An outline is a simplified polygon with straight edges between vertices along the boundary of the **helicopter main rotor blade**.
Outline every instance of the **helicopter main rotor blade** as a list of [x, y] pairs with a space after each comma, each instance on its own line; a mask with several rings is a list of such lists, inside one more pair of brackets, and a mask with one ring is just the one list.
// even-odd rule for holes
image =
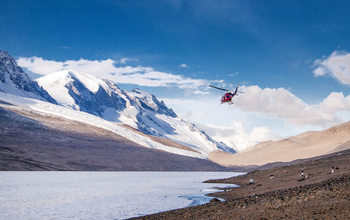
[[217, 87], [210, 85], [209, 84], [210, 87], [224, 91], [228, 91], [228, 90]]

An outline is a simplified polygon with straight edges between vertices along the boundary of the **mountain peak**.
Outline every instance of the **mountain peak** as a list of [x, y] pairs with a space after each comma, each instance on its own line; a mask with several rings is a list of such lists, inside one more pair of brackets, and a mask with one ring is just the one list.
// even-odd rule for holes
[[[188, 126], [186, 122], [178, 117], [172, 109], [167, 107], [163, 101], [159, 101], [154, 95], [139, 89], [135, 89], [129, 92], [121, 90], [114, 81], [97, 78], [98, 77], [73, 70], [65, 70], [44, 76], [34, 81], [30, 79], [26, 73], [17, 65], [15, 60], [5, 52], [0, 52], [0, 91], [23, 97], [48, 101], [65, 107], [94, 115], [107, 121], [115, 122], [125, 124], [146, 134], [171, 140], [194, 150], [189, 152], [186, 150], [185, 155], [193, 154], [194, 151], [195, 157], [206, 158], [211, 151], [218, 149], [223, 149], [222, 144], [218, 143], [202, 132], [195, 128], [195, 125]], [[146, 145], [153, 148], [164, 149], [164, 145], [160, 145], [151, 143]], [[169, 152], [185, 153], [172, 148]]]
[[99, 87], [101, 86], [105, 87], [105, 88], [109, 86], [101, 79], [92, 75], [87, 74], [83, 73], [73, 70], [61, 70], [63, 71], [56, 72], [42, 77], [36, 80], [42, 84], [54, 84], [58, 86], [64, 86], [69, 83], [74, 83], [74, 81], [79, 81], [87, 89], [94, 93], [98, 91]]
[[44, 89], [39, 86], [37, 82], [33, 81], [22, 69], [22, 68], [18, 66], [14, 58], [9, 55], [7, 51], [0, 51], [0, 92], [8, 93], [10, 94], [17, 95], [29, 98], [33, 98], [47, 101], [56, 104], [56, 102]]

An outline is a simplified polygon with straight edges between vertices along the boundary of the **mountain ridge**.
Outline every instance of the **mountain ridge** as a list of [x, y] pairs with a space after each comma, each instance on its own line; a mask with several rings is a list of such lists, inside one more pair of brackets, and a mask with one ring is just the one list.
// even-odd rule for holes
[[51, 103], [58, 104], [43, 88], [39, 86], [37, 82], [33, 81], [22, 69], [20, 66], [18, 66], [14, 58], [9, 55], [7, 51], [0, 51], [0, 82], [1, 84], [0, 91], [29, 98], [33, 98], [47, 101]]
[[146, 134], [158, 137], [166, 138], [191, 148], [206, 156], [212, 151], [218, 149], [233, 153], [237, 153], [234, 149], [229, 147], [223, 143], [219, 143], [197, 128], [193, 125], [178, 117], [172, 109], [167, 107], [163, 101], [159, 101], [155, 96], [151, 94], [138, 89], [134, 89], [129, 92], [120, 89], [115, 82], [72, 70], [65, 70], [44, 76], [36, 80], [60, 105], [73, 109], [89, 113], [97, 116], [109, 121], [126, 124]]
[[[99, 122], [108, 129], [111, 129], [118, 134], [144, 146], [164, 150], [176, 154], [206, 159], [208, 154], [212, 151], [218, 149], [225, 150], [232, 153], [235, 153], [234, 149], [230, 148], [224, 144], [217, 142], [193, 125], [178, 117], [172, 109], [167, 107], [163, 101], [159, 101], [154, 95], [140, 90], [136, 88], [129, 92], [120, 89], [115, 82], [72, 70], [65, 70], [44, 76], [35, 80], [31, 79], [8, 53], [0, 51], [1, 53], [0, 91], [17, 97], [1, 94], [0, 95], [3, 101], [8, 101], [15, 105], [71, 119], [76, 118], [81, 121], [88, 117], [89, 123], [94, 125], [93, 118], [60, 108], [60, 106], [77, 111], [85, 112], [111, 122], [118, 123], [114, 125], [109, 124], [106, 126], [104, 121]], [[130, 129], [128, 131], [118, 125], [127, 125], [151, 137], [142, 136], [133, 134], [136, 130]], [[41, 100], [53, 104], [53, 105], [38, 102], [34, 100]], [[24, 98], [29, 98], [33, 100], [23, 99]]]

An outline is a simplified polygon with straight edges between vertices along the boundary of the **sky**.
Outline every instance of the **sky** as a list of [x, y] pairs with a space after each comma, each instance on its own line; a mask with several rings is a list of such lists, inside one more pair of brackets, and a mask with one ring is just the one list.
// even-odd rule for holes
[[[38, 0], [34, 1], [22, 0], [1, 0], [0, 17], [0, 50], [7, 51], [33, 79], [65, 69], [72, 69], [115, 81], [121, 89], [128, 90], [137, 88], [153, 94], [176, 112], [181, 117], [191, 122], [214, 138], [240, 150], [244, 149], [262, 141], [283, 138], [311, 130], [322, 130], [350, 120], [350, 21], [349, 17], [350, 2], [345, 0], [331, 1], [317, 0], [303, 1], [257, 0], [253, 1], [203, 0], [156, 0], [152, 1], [134, 0], [86, 0], [82, 1]], [[219, 105], [223, 91], [210, 88], [209, 84], [233, 90], [238, 84], [244, 93], [234, 98], [234, 105]]]

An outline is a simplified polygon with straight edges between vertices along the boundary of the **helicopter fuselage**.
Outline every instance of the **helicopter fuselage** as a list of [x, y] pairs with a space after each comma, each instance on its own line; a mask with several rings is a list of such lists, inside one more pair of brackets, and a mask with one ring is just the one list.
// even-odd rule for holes
[[237, 94], [235, 93], [224, 93], [226, 94], [222, 96], [221, 100], [221, 104], [226, 103], [226, 102], [230, 103], [232, 102], [232, 98]]

